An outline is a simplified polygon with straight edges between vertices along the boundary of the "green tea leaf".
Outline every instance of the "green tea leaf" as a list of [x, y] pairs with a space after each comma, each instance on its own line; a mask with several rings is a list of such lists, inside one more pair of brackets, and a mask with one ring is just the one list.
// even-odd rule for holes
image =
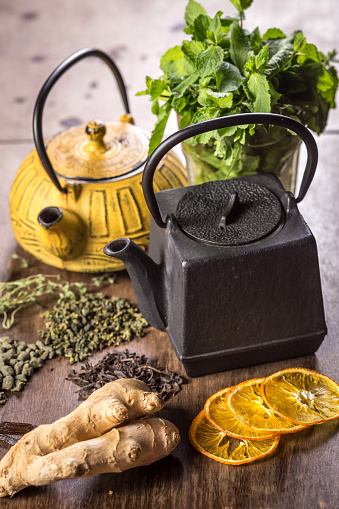
[[250, 46], [249, 39], [246, 33], [240, 26], [238, 23], [234, 22], [231, 26], [231, 36], [230, 53], [233, 64], [238, 67], [241, 73], [243, 72], [244, 66], [247, 61], [249, 61], [252, 51]]
[[186, 56], [183, 52], [180, 46], [175, 47], [170, 49], [165, 53], [161, 59], [160, 66], [163, 71], [170, 73], [176, 76], [184, 77], [188, 76], [196, 70], [193, 64]]
[[273, 40], [276, 39], [286, 38], [286, 36], [280, 29], [276, 28], [269, 28], [265, 33], [262, 38], [262, 40], [273, 39]]
[[212, 73], [219, 67], [223, 60], [224, 53], [222, 48], [218, 46], [210, 46], [205, 50], [198, 55], [197, 60], [197, 68], [199, 73], [202, 77], [210, 75]]
[[250, 92], [250, 98], [253, 102], [254, 112], [260, 112], [269, 113], [271, 110], [271, 100], [269, 90], [269, 85], [266, 77], [262, 74], [256, 72], [250, 75], [247, 84], [248, 91]]
[[216, 77], [216, 81], [217, 87], [220, 92], [232, 92], [238, 89], [242, 83], [244, 79], [240, 72], [238, 68], [232, 64], [228, 62], [222, 62], [218, 68], [215, 73]]
[[193, 25], [196, 18], [201, 14], [206, 15], [206, 11], [205, 10], [199, 3], [194, 0], [189, 0], [189, 1], [186, 7], [184, 18], [188, 26]]

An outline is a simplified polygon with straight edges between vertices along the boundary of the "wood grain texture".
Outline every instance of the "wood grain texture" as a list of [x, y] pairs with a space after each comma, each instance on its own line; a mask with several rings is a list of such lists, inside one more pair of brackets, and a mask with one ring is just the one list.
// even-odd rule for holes
[[[338, 465], [336, 460], [339, 437], [339, 420], [310, 428], [295, 435], [283, 436], [275, 452], [270, 456], [256, 463], [235, 467], [220, 464], [203, 456], [193, 449], [188, 440], [189, 426], [209, 395], [224, 387], [230, 386], [252, 377], [261, 377], [286, 367], [300, 366], [317, 369], [317, 355], [190, 379], [186, 376], [165, 334], [149, 328], [146, 336], [117, 347], [118, 351], [125, 348], [148, 355], [149, 359], [180, 373], [186, 378], [180, 394], [170, 400], [159, 414], [174, 423], [180, 430], [181, 442], [171, 455], [155, 464], [119, 474], [106, 474], [87, 479], [61, 481], [53, 485], [37, 488], [32, 487], [22, 491], [11, 500], [1, 499], [1, 507], [36, 509], [51, 505], [60, 509], [77, 508], [109, 507], [122, 508], [142, 507], [163, 509], [168, 508], [268, 508], [283, 509], [287, 507], [310, 508], [335, 508], [339, 493], [337, 481]], [[72, 368], [67, 359], [59, 357], [49, 361], [34, 374], [22, 393], [11, 396], [5, 406], [0, 410], [1, 420], [15, 420], [34, 424], [49, 423], [70, 412], [79, 404], [76, 385], [64, 379]], [[2, 333], [29, 342], [38, 339], [37, 330], [43, 327], [40, 309], [35, 306], [18, 313], [14, 328]], [[18, 252], [29, 260], [30, 268], [12, 272], [13, 278], [40, 272], [47, 274], [59, 273], [70, 281], [83, 281], [91, 284], [91, 275], [63, 272], [36, 261], [19, 248]], [[104, 285], [103, 290], [107, 295], [120, 295], [135, 302], [135, 297], [127, 273], [120, 271], [115, 285]], [[95, 362], [113, 348], [92, 355], [90, 361]], [[48, 309], [54, 304], [46, 302]], [[7, 451], [3, 447], [2, 455]]]
[[[190, 446], [187, 435], [190, 424], [209, 396], [220, 389], [253, 377], [262, 377], [285, 367], [301, 366], [315, 369], [339, 381], [339, 279], [338, 275], [339, 225], [338, 195], [339, 191], [338, 155], [339, 139], [339, 109], [331, 112], [328, 127], [333, 132], [318, 138], [319, 164], [314, 181], [300, 209], [317, 240], [328, 334], [318, 352], [312, 356], [220, 373], [195, 379], [187, 379], [180, 394], [168, 402], [160, 414], [174, 423], [180, 430], [181, 442], [170, 456], [152, 465], [123, 473], [101, 475], [88, 479], [62, 481], [50, 486], [25, 489], [11, 499], [1, 499], [0, 507], [7, 509], [104, 509], [108, 508], [123, 509], [339, 509], [339, 420], [323, 424], [293, 435], [283, 437], [274, 454], [259, 462], [235, 467], [219, 464], [200, 454]], [[145, 89], [145, 75], [156, 77], [161, 74], [159, 63], [161, 55], [169, 48], [181, 43], [185, 0], [172, 0], [170, 5], [164, 0], [149, 0], [140, 4], [140, 0], [125, 1], [59, 0], [2, 0], [0, 7], [1, 19], [0, 25], [2, 78], [0, 100], [1, 113], [0, 138], [1, 165], [0, 208], [0, 271], [2, 280], [40, 272], [47, 274], [61, 273], [72, 281], [90, 281], [91, 276], [64, 272], [39, 263], [29, 256], [30, 268], [20, 273], [17, 266], [9, 269], [10, 253], [18, 249], [11, 228], [8, 211], [8, 196], [17, 168], [33, 148], [31, 124], [34, 102], [42, 84], [53, 69], [65, 58], [78, 49], [93, 46], [108, 52], [118, 63], [127, 84], [131, 108], [137, 124], [151, 132], [156, 122], [147, 97], [135, 97], [135, 92]], [[111, 74], [98, 61], [84, 62], [64, 76], [47, 101], [44, 120], [44, 132], [46, 137], [76, 125], [85, 124], [92, 118], [115, 121], [123, 111]], [[297, 29], [303, 29], [309, 43], [316, 43], [324, 53], [339, 47], [338, 17], [334, 0], [286, 0], [279, 2], [255, 0], [246, 17], [246, 26], [251, 30], [260, 25], [262, 34], [268, 27], [277, 26], [288, 34]], [[0, 412], [0, 420], [12, 420], [36, 424], [52, 422], [78, 406], [77, 385], [64, 380], [71, 368], [66, 359], [56, 358], [46, 363], [32, 378], [22, 393], [12, 396]], [[166, 335], [150, 328], [146, 336], [132, 341], [127, 347], [185, 375]], [[0, 333], [31, 342], [38, 340], [37, 330], [43, 326], [39, 308], [31, 308], [17, 315], [15, 328]], [[117, 284], [103, 288], [107, 294], [121, 295], [135, 301], [134, 293], [126, 273], [119, 273]], [[234, 13], [232, 3], [219, 0], [200, 0], [212, 16], [219, 8], [227, 15]], [[167, 135], [178, 129], [174, 115], [169, 121]], [[90, 359], [95, 362], [111, 349], [96, 354]], [[306, 162], [302, 151], [300, 167]]]

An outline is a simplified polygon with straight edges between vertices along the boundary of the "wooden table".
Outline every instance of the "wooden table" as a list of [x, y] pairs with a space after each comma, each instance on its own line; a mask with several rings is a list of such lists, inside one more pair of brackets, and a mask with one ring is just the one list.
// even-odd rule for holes
[[[285, 367], [301, 366], [315, 369], [339, 381], [338, 255], [339, 249], [338, 168], [339, 116], [336, 110], [331, 116], [327, 132], [318, 139], [320, 158], [316, 177], [300, 209], [317, 239], [328, 333], [318, 352], [312, 356], [225, 372], [193, 379], [187, 378], [180, 394], [170, 400], [159, 414], [173, 422], [180, 430], [181, 442], [171, 455], [157, 463], [121, 474], [101, 475], [88, 479], [62, 481], [50, 486], [26, 489], [11, 499], [1, 499], [0, 507], [15, 509], [125, 508], [170, 509], [287, 509], [334, 509], [339, 507], [339, 420], [313, 427], [294, 435], [284, 436], [274, 454], [259, 462], [236, 467], [219, 464], [196, 452], [189, 444], [188, 431], [190, 424], [209, 396], [220, 389], [253, 377], [262, 377]], [[6, 71], [1, 100], [2, 121], [0, 128], [1, 157], [0, 222], [1, 247], [0, 266], [2, 278], [15, 278], [32, 273], [60, 273], [71, 281], [91, 282], [91, 275], [62, 272], [42, 264], [23, 253], [14, 240], [7, 210], [7, 202], [11, 181], [19, 164], [32, 148], [30, 124], [33, 104], [40, 87], [53, 68], [64, 58], [79, 48], [92, 45], [109, 51], [121, 67], [128, 84], [132, 107], [139, 124], [151, 131], [154, 123], [147, 100], [133, 97], [135, 92], [144, 89], [144, 75], [159, 76], [158, 61], [164, 50], [180, 42], [184, 7], [182, 0], [172, 0], [170, 9], [164, 0], [145, 1], [142, 9], [137, 1], [102, 2], [97, 5], [89, 0], [65, 1], [62, 10], [57, 0], [45, 3], [41, 0], [30, 0], [23, 5], [19, 0], [4, 0], [1, 30], [4, 51], [0, 62]], [[51, 97], [46, 109], [45, 130], [48, 136], [79, 122], [85, 124], [90, 117], [119, 118], [120, 102], [111, 95], [111, 76], [105, 75], [102, 82], [96, 72], [105, 72], [96, 63], [84, 64], [78, 74], [74, 71]], [[0, 411], [0, 419], [34, 423], [49, 423], [71, 411], [78, 405], [77, 386], [65, 379], [70, 369], [67, 359], [55, 357], [34, 374], [23, 393], [13, 395]], [[314, 0], [298, 3], [293, 0], [286, 0], [279, 6], [269, 0], [256, 0], [248, 15], [252, 25], [278, 26], [288, 33], [297, 28], [303, 29], [309, 39], [328, 51], [339, 44], [336, 20], [331, 2], [320, 3]], [[166, 335], [150, 329], [144, 338], [136, 339], [126, 346], [132, 351], [142, 353], [184, 376], [183, 368], [177, 359]], [[30, 342], [38, 340], [37, 331], [43, 324], [38, 307], [17, 315], [15, 328], [0, 333]], [[104, 287], [106, 294], [123, 296], [136, 301], [127, 273], [121, 271], [115, 285]], [[30, 268], [19, 271], [17, 265], [11, 269], [9, 264], [12, 251], [28, 257]], [[212, 13], [221, 8], [228, 14], [235, 10], [212, 0], [208, 9]], [[95, 363], [105, 352], [92, 356]], [[177, 128], [172, 120], [171, 131]], [[301, 168], [305, 162], [302, 152]]]

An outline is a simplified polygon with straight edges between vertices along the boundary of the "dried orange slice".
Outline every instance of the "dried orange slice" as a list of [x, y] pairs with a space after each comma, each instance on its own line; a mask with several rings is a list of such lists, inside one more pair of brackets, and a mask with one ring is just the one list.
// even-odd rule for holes
[[292, 422], [305, 425], [317, 424], [323, 422], [339, 418], [339, 384], [328, 377], [315, 371], [303, 368], [288, 368], [275, 373], [264, 379], [262, 390], [263, 397], [268, 406], [273, 409], [276, 413], [291, 420]]
[[233, 387], [226, 396], [225, 400], [231, 411], [237, 419], [252, 429], [260, 432], [283, 433], [291, 433], [299, 431], [305, 428], [305, 425], [297, 425], [290, 420], [275, 413], [265, 402], [262, 396], [260, 387], [265, 378], [258, 378], [245, 381]]
[[201, 453], [219, 462], [233, 465], [237, 465], [251, 462], [269, 454], [277, 447], [281, 435], [277, 435], [273, 438], [259, 441], [241, 440], [228, 436], [223, 432], [212, 424], [205, 416], [204, 411], [201, 411], [192, 423], [189, 432], [189, 438], [192, 445]]
[[273, 437], [277, 433], [264, 432], [260, 432], [252, 429], [238, 420], [230, 410], [225, 400], [226, 395], [233, 387], [223, 389], [211, 396], [205, 403], [204, 410], [206, 418], [216, 427], [228, 435], [239, 439], [262, 440]]

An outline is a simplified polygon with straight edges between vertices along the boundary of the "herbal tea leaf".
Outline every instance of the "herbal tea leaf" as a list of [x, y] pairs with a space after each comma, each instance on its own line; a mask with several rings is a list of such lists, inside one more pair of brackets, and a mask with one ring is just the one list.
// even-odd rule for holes
[[303, 51], [306, 47], [306, 39], [301, 31], [297, 32], [293, 43], [293, 47], [295, 52], [303, 52]]
[[160, 79], [156, 79], [151, 81], [153, 82], [151, 83], [149, 92], [151, 100], [155, 100], [158, 99], [167, 87], [168, 86], [166, 82], [164, 80]]
[[247, 34], [245, 32], [236, 21], [231, 26], [230, 52], [231, 58], [234, 65], [238, 67], [241, 73], [243, 72], [244, 65], [250, 59], [250, 55], [252, 52]]
[[221, 64], [223, 60], [224, 53], [222, 48], [218, 46], [210, 46], [205, 50], [198, 55], [197, 60], [197, 69], [201, 77], [207, 76], [214, 72]]
[[174, 95], [175, 93], [177, 98], [182, 97], [182, 95], [186, 92], [187, 88], [196, 82], [199, 78], [199, 74], [200, 73], [196, 72], [185, 78], [177, 85], [172, 89], [172, 91]]
[[265, 45], [255, 57], [256, 69], [259, 72], [263, 72], [265, 69], [268, 62], [268, 57], [269, 59], [268, 52], [268, 45]]
[[196, 18], [201, 14], [206, 15], [206, 11], [205, 10], [199, 3], [194, 0], [189, 0], [189, 1], [186, 7], [185, 12], [184, 18], [188, 26], [193, 25]]
[[207, 45], [200, 41], [189, 41], [185, 40], [182, 44], [181, 48], [183, 52], [187, 55], [188, 58], [195, 62], [199, 54], [200, 53], [206, 49], [207, 49]]
[[262, 74], [256, 72], [256, 73], [251, 74], [248, 80], [247, 85], [249, 91], [251, 96], [250, 98], [253, 102], [254, 112], [258, 112], [269, 113], [271, 110], [271, 102], [269, 90], [269, 85], [266, 77]]
[[196, 70], [195, 69], [193, 64], [186, 56], [183, 52], [180, 46], [175, 47], [170, 49], [165, 53], [161, 59], [160, 67], [164, 71], [170, 73], [176, 76], [186, 77]]
[[161, 143], [166, 125], [171, 111], [171, 105], [168, 103], [166, 103], [160, 108], [158, 116], [158, 120], [152, 132], [150, 140], [149, 149], [149, 154], [151, 154], [155, 149]]
[[238, 68], [232, 64], [228, 62], [222, 62], [218, 69], [217, 69], [215, 73], [216, 77], [216, 81], [217, 87], [220, 92], [232, 92], [238, 89], [242, 83], [243, 79], [244, 79], [240, 72]]
[[295, 34], [293, 34], [286, 39], [282, 39], [279, 49], [269, 60], [266, 67], [265, 74], [270, 77], [278, 72], [283, 70], [286, 63], [291, 60], [294, 53], [293, 41], [294, 41]]
[[213, 101], [213, 103], [221, 109], [231, 108], [233, 104], [233, 95], [232, 93], [228, 93], [216, 92], [208, 90], [207, 94]]
[[211, 20], [210, 27], [210, 31], [213, 32], [213, 33], [215, 44], [220, 44], [223, 40], [222, 30], [220, 18], [221, 12], [220, 12], [215, 15], [215, 17]]
[[241, 12], [242, 12], [248, 8], [252, 4], [253, 0], [230, 0], [240, 13]]
[[276, 28], [269, 28], [262, 37], [263, 42], [264, 41], [268, 39], [273, 39], [271, 40], [277, 39], [286, 38], [286, 36], [280, 29]]
[[205, 15], [200, 15], [195, 19], [194, 24], [194, 33], [195, 35], [194, 39], [202, 42], [206, 42], [205, 41], [207, 37], [207, 32], [210, 28], [210, 25], [211, 19], [209, 16]]

